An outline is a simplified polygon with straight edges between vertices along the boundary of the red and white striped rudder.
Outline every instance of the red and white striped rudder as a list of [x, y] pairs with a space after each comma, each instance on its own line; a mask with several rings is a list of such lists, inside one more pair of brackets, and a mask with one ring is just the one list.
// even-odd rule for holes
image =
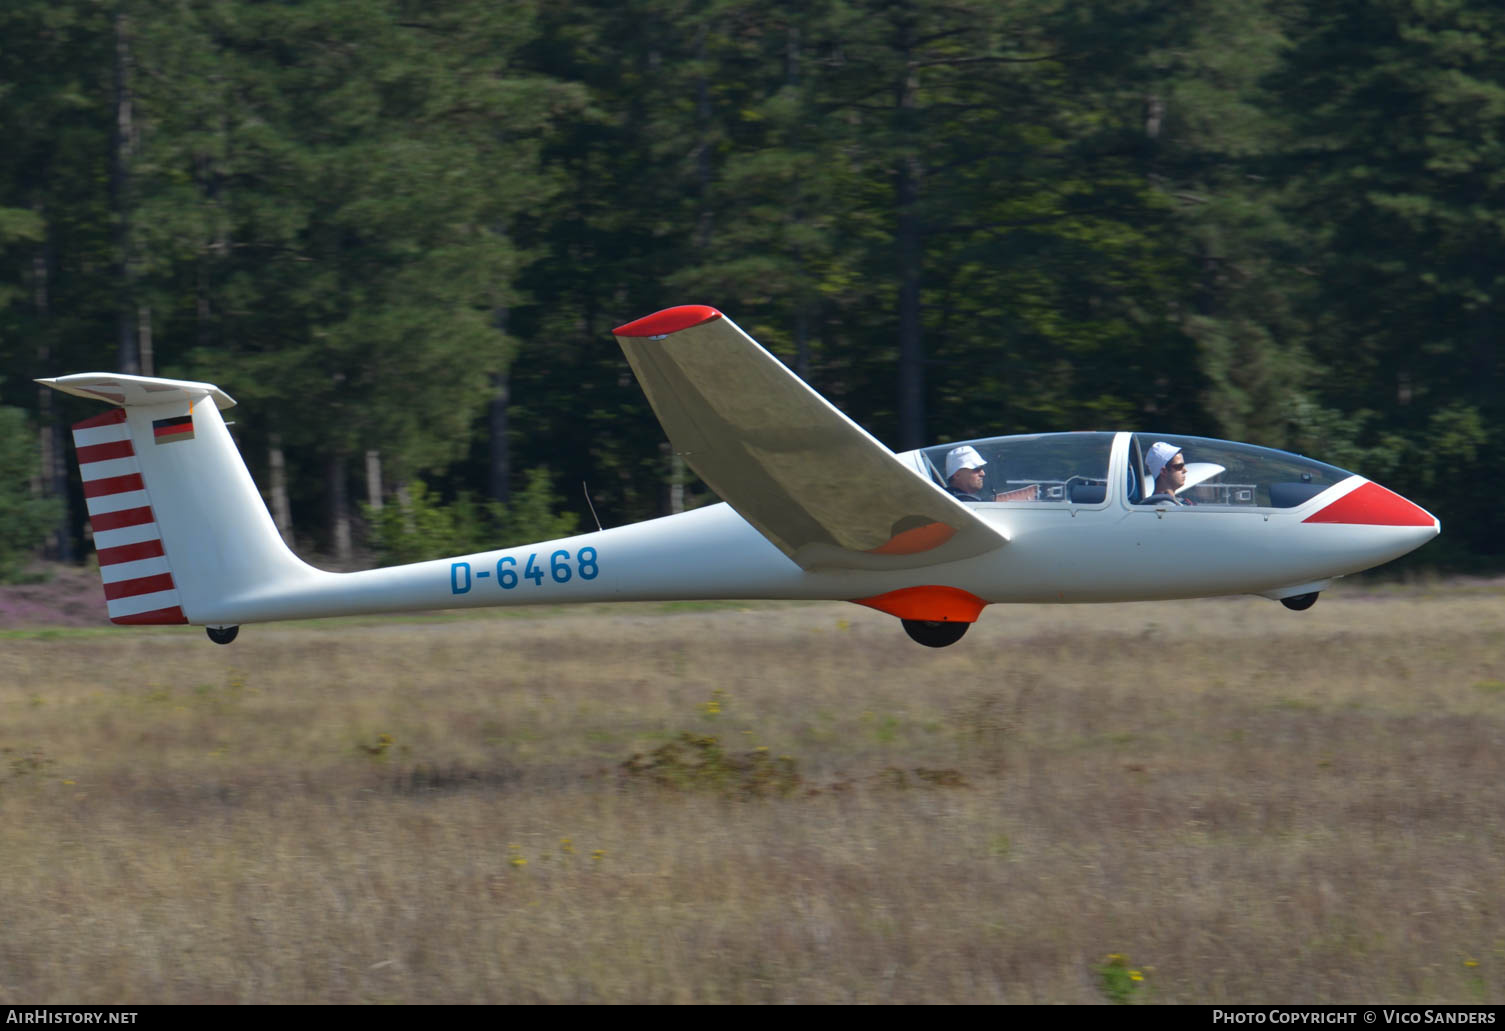
[[109, 618], [116, 624], [163, 625], [187, 624], [158, 525], [143, 480], [124, 408], [116, 408], [73, 425], [73, 434], [82, 477], [85, 499], [104, 586]]

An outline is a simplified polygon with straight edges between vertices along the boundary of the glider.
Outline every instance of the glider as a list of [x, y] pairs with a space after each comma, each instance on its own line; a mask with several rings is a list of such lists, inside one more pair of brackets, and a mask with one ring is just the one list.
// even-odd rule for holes
[[[613, 331], [675, 449], [725, 502], [649, 521], [536, 544], [366, 571], [333, 574], [307, 565], [287, 549], [219, 413], [236, 402], [209, 383], [97, 373], [38, 380], [61, 391], [110, 403], [112, 408], [73, 427], [85, 497], [111, 621], [130, 625], [201, 624], [218, 644], [233, 641], [241, 624], [340, 615], [517, 604], [694, 599], [811, 599], [852, 601], [894, 615], [914, 640], [935, 648], [956, 642], [989, 603], [1154, 601], [1252, 592], [1303, 610], [1335, 579], [1398, 558], [1438, 535], [1440, 522], [1424, 509], [1361, 476], [1301, 456], [1229, 441], [1128, 431], [1031, 434], [951, 443], [895, 454], [834, 407], [714, 307], [681, 305], [629, 323]], [[1186, 479], [1171, 490], [1159, 490], [1166, 462]], [[958, 498], [956, 472], [980, 491]]]

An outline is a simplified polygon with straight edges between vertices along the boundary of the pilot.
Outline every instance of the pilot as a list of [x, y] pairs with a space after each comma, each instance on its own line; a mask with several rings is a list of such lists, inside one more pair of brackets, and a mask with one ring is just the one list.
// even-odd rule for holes
[[951, 450], [946, 456], [947, 490], [960, 500], [978, 502], [982, 500], [980, 495], [984, 477], [982, 470], [986, 463], [972, 446], [964, 445]]
[[1153, 482], [1153, 490], [1141, 503], [1146, 504], [1166, 502], [1181, 505], [1189, 505], [1189, 501], [1178, 498], [1175, 493], [1185, 485], [1187, 472], [1185, 458], [1181, 448], [1161, 440], [1149, 448], [1145, 462], [1147, 478]]

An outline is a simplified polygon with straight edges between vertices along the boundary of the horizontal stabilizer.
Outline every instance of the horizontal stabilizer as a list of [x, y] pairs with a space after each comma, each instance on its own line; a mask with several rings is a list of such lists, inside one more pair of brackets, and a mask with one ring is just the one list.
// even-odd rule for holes
[[237, 403], [216, 386], [208, 383], [106, 373], [83, 373], [35, 381], [60, 391], [93, 400], [101, 400], [120, 406], [137, 406], [158, 405], [175, 401], [193, 403], [205, 397], [211, 397], [220, 411], [233, 406]]
[[966, 559], [1000, 547], [1007, 539], [941, 488], [900, 462], [892, 452], [822, 397], [715, 308], [683, 305], [660, 312], [613, 330], [673, 446], [702, 479], [756, 529], [803, 568], [907, 569]]

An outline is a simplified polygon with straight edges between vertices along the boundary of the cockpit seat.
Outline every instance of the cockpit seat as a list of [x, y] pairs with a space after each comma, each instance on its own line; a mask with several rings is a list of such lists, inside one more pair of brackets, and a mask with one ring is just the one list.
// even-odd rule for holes
[[1069, 487], [1069, 499], [1072, 504], [1089, 505], [1102, 503], [1106, 497], [1106, 484], [1078, 483], [1072, 483]]

